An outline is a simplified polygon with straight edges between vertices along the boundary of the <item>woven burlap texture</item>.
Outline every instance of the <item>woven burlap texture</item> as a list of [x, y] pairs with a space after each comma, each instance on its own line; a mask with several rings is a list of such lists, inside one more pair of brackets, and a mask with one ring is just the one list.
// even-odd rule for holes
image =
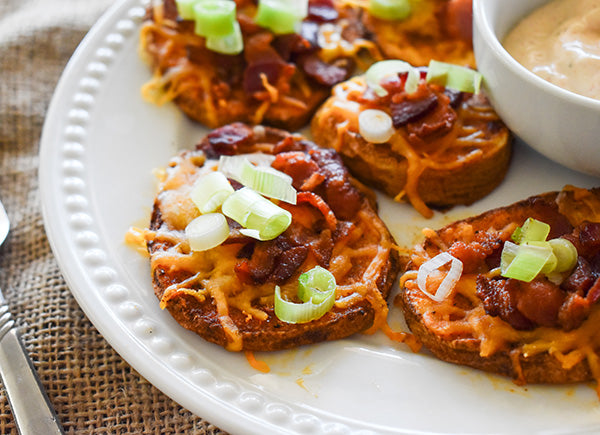
[[[147, 382], [118, 355], [91, 324], [71, 294], [62, 276], [45, 234], [41, 211], [37, 173], [39, 162], [39, 141], [46, 112], [58, 79], [72, 53], [95, 21], [112, 4], [112, 0], [0, 0], [0, 195], [11, 221], [11, 231], [7, 240], [0, 249], [0, 283], [27, 348], [66, 433], [174, 433], [222, 434], [219, 429], [181, 407]], [[17, 433], [6, 396], [3, 389], [0, 393], [0, 433]]]

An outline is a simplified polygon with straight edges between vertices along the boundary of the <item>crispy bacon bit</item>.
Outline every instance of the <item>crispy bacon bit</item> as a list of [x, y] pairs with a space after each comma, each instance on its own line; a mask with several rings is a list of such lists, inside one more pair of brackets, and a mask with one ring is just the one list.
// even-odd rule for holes
[[305, 181], [315, 173], [318, 173], [319, 167], [316, 162], [313, 161], [308, 154], [300, 151], [293, 151], [277, 154], [272, 166], [274, 168], [283, 172], [292, 177], [293, 181], [293, 186], [296, 190], [300, 190]]
[[311, 42], [301, 35], [292, 32], [291, 34], [279, 35], [274, 38], [272, 45], [284, 61], [290, 61], [293, 54], [301, 53], [309, 51], [313, 48]]
[[[499, 256], [494, 254], [501, 250], [503, 241], [497, 237], [489, 233], [477, 233], [478, 240], [470, 243], [459, 241], [453, 243], [448, 252], [463, 263], [463, 273], [472, 273], [484, 266], [491, 267], [488, 261], [490, 257], [496, 258], [499, 262]], [[492, 265], [494, 267], [498, 265]]]
[[437, 96], [433, 93], [432, 93], [423, 99], [414, 101], [415, 100], [405, 100], [399, 103], [392, 103], [390, 107], [391, 111], [393, 124], [395, 128], [398, 128], [405, 125], [410, 122], [416, 121], [422, 117], [436, 106], [438, 102]]
[[454, 109], [457, 109], [460, 105], [465, 94], [463, 92], [455, 90], [448, 88], [444, 89], [444, 94], [449, 98], [449, 102], [450, 106]]
[[512, 284], [517, 286], [520, 290], [517, 302], [517, 309], [535, 325], [550, 327], [555, 327], [558, 323], [558, 315], [562, 305], [565, 300], [566, 293], [553, 283], [544, 279], [542, 280], [535, 280], [529, 283], [515, 280]]
[[478, 275], [477, 280], [477, 295], [482, 301], [486, 313], [492, 316], [497, 316], [508, 323], [516, 329], [521, 330], [533, 329], [535, 326], [532, 321], [528, 319], [521, 313], [517, 310], [517, 293], [518, 289], [513, 285], [507, 285], [510, 280], [494, 279], [490, 279], [482, 275]]
[[343, 165], [339, 156], [333, 149], [319, 149], [315, 148], [309, 152], [312, 158], [317, 162], [320, 168], [320, 172], [325, 176], [325, 180], [322, 184], [320, 188], [324, 187], [323, 197], [339, 219], [352, 220], [358, 211], [361, 205], [362, 198], [358, 190], [351, 185], [348, 176], [348, 171]]
[[354, 67], [354, 64], [350, 58], [341, 58], [336, 60], [332, 63], [327, 63], [320, 59], [317, 54], [312, 53], [298, 57], [298, 62], [306, 74], [311, 77], [319, 83], [326, 86], [332, 86], [349, 78], [350, 74]]
[[297, 195], [297, 203], [299, 204], [306, 203], [310, 204], [320, 211], [326, 220], [327, 226], [332, 232], [336, 230], [337, 226], [337, 219], [334, 213], [325, 201], [318, 195], [312, 192], [299, 192]]
[[292, 276], [305, 260], [308, 255], [308, 248], [305, 246], [296, 246], [284, 251], [279, 255], [278, 260], [272, 274], [274, 281], [279, 284], [283, 283]]
[[425, 138], [434, 135], [443, 135], [450, 131], [457, 119], [457, 113], [451, 108], [449, 98], [442, 92], [437, 95], [437, 103], [429, 111], [425, 112], [423, 116], [418, 119], [418, 122], [412, 121], [406, 125], [409, 136], [414, 135], [420, 138]]
[[253, 133], [251, 128], [244, 124], [240, 123], [234, 123], [215, 130], [208, 134], [206, 137], [197, 147], [205, 152], [209, 158], [214, 158], [220, 155], [233, 155], [237, 153], [240, 146], [242, 146], [250, 140]]
[[244, 55], [247, 65], [244, 75], [243, 84], [244, 91], [250, 94], [265, 90], [261, 77], [261, 73], [265, 75], [269, 83], [276, 84], [284, 73], [291, 76], [288, 66], [294, 69], [293, 64], [287, 64], [275, 49], [270, 45], [273, 39], [273, 35], [267, 32], [263, 32], [253, 35], [245, 41], [244, 51]]
[[581, 295], [585, 295], [590, 287], [594, 284], [595, 280], [592, 269], [588, 261], [584, 258], [580, 256], [577, 261], [577, 264], [574, 270], [568, 278], [562, 283], [562, 287], [567, 291]]
[[[600, 243], [599, 224], [584, 223], [563, 237], [574, 242], [579, 254], [576, 267], [559, 287], [541, 276], [529, 283], [511, 279], [498, 278], [492, 279], [479, 275], [477, 279], [477, 295], [482, 299], [486, 312], [493, 316], [498, 316], [510, 324], [516, 329], [527, 330], [538, 326], [555, 327], [568, 331], [578, 327], [588, 316], [592, 306], [600, 300]], [[458, 245], [456, 242], [451, 248], [453, 254], [467, 259], [467, 265], [472, 257], [480, 261], [482, 253], [476, 243]], [[558, 223], [561, 219], [555, 219]]]

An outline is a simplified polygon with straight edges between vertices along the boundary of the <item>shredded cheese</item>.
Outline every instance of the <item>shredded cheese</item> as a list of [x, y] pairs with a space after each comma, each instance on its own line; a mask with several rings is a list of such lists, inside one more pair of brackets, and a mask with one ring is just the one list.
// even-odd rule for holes
[[[398, 128], [388, 142], [389, 149], [407, 162], [405, 183], [395, 196], [395, 201], [402, 201], [406, 198], [424, 217], [431, 217], [434, 213], [423, 200], [419, 190], [422, 175], [428, 170], [443, 171], [457, 170], [472, 162], [494, 153], [505, 144], [508, 132], [496, 133], [504, 137], [495, 136], [484, 131], [488, 121], [499, 119], [490, 106], [472, 106], [464, 103], [458, 110], [458, 117], [451, 130], [446, 134], [428, 140], [428, 149], [435, 150], [430, 153], [425, 153], [410, 143], [407, 133], [404, 128]], [[348, 140], [355, 140], [358, 135], [358, 115], [360, 111], [372, 107], [358, 103], [358, 99], [367, 87], [364, 76], [358, 76], [335, 86], [332, 95], [321, 108], [316, 122], [319, 129], [325, 132], [335, 125], [336, 136], [331, 146], [338, 151], [342, 150], [344, 142]], [[364, 153], [359, 156], [368, 163], [373, 157]]]

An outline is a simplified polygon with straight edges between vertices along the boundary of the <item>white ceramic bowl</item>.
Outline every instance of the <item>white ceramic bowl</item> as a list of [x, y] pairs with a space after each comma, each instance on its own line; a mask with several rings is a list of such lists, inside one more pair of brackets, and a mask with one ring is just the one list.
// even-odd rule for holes
[[473, 16], [474, 26], [473, 35], [475, 56], [478, 68], [484, 77], [484, 88], [497, 112], [511, 130], [529, 145], [545, 156], [572, 169], [600, 177], [600, 100], [585, 97], [563, 89], [544, 80], [528, 70], [515, 60], [503, 47], [501, 42], [507, 34], [522, 18], [535, 9], [548, 2], [548, 0], [473, 0]]

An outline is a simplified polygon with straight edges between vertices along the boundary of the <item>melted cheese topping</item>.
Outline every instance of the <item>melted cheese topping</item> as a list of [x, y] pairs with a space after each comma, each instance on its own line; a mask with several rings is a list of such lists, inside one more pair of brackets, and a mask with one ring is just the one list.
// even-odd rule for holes
[[[419, 266], [448, 248], [436, 232], [428, 231], [428, 242], [433, 248], [415, 250], [411, 258], [410, 270], [401, 277], [400, 286], [410, 293], [410, 299], [414, 309], [422, 316], [422, 322], [427, 329], [445, 341], [459, 340], [478, 348], [480, 357], [489, 357], [498, 352], [505, 351], [510, 353], [515, 372], [519, 375], [518, 381], [523, 383], [524, 379], [519, 361], [521, 355], [526, 358], [546, 352], [557, 359], [565, 371], [586, 360], [595, 379], [600, 382], [600, 365], [597, 352], [600, 347], [600, 335], [597, 330], [600, 323], [600, 304], [595, 304], [590, 314], [580, 327], [567, 332], [557, 328], [540, 327], [527, 331], [516, 330], [509, 324], [498, 317], [487, 315], [479, 298], [476, 294], [476, 274], [463, 274], [461, 278], [449, 296], [441, 302], [435, 302], [419, 290], [416, 279]], [[473, 241], [474, 231], [470, 224], [463, 223], [454, 229], [452, 239], [467, 242]], [[568, 187], [562, 193], [572, 199], [573, 195], [585, 198], [586, 203], [598, 204], [599, 199], [597, 195], [591, 195], [588, 190]], [[510, 225], [497, 231], [499, 237], [505, 237], [513, 232], [515, 225]], [[596, 215], [588, 215], [588, 220], [599, 221], [600, 213]], [[562, 202], [559, 195], [559, 209]], [[432, 281], [431, 285], [435, 287], [436, 283]]]
[[[175, 158], [163, 174], [157, 198], [164, 223], [158, 231], [132, 230], [129, 237], [133, 243], [152, 242], [158, 246], [151, 255], [151, 267], [153, 271], [162, 270], [178, 279], [165, 289], [160, 302], [161, 308], [165, 308], [170, 300], [183, 294], [192, 296], [203, 302], [210, 300], [216, 308], [219, 321], [228, 338], [227, 350], [239, 351], [243, 349], [242, 335], [230, 315], [230, 309], [235, 308], [251, 318], [265, 321], [269, 318], [263, 307], [273, 307], [274, 284], [251, 285], [240, 282], [234, 268], [239, 261], [237, 254], [243, 245], [235, 243], [222, 245], [207, 251], [191, 252], [183, 230], [197, 213], [190, 213], [189, 187], [202, 171], [212, 168], [212, 161], [207, 161], [202, 167], [196, 166], [205, 162], [195, 153], [189, 152]], [[362, 300], [368, 300], [375, 312], [374, 324], [366, 333], [374, 332], [386, 324], [388, 307], [377, 286], [378, 277], [384, 276], [393, 244], [385, 226], [371, 208], [360, 211], [349, 234], [341, 241], [335, 244], [330, 263], [330, 269], [338, 282], [335, 305], [342, 309]], [[316, 265], [316, 260], [310, 254], [293, 277], [280, 287], [285, 298], [292, 299], [296, 293], [298, 275]]]
[[[163, 18], [163, 4], [153, 6], [154, 21], [145, 21], [141, 29], [139, 53], [153, 68], [153, 77], [141, 88], [142, 96], [148, 101], [158, 105], [162, 105], [184, 95], [197, 98], [206, 119], [205, 123], [211, 126], [221, 125], [219, 113], [233, 113], [244, 108], [232, 109], [233, 97], [224, 98], [214, 86], [221, 81], [217, 76], [213, 65], [192, 63], [187, 54], [187, 47], [205, 48], [205, 39], [193, 33], [185, 33], [178, 31], [177, 23]], [[269, 83], [265, 74], [260, 77], [265, 88], [264, 97], [255, 93], [256, 101], [251, 101], [256, 107], [248, 121], [259, 125], [271, 108], [290, 111], [307, 109], [307, 104], [300, 98], [309, 98], [312, 92], [310, 86], [302, 74], [294, 74], [291, 78], [291, 83]], [[373, 61], [380, 60], [381, 56], [375, 44], [360, 37], [350, 42], [341, 37], [343, 29], [351, 23], [343, 19], [334, 25], [327, 23], [320, 26], [327, 30], [320, 32], [328, 38], [326, 46], [318, 51], [318, 56], [326, 62], [331, 62], [341, 57], [349, 57], [355, 60], [359, 68], [366, 69]], [[247, 105], [248, 97], [242, 89], [229, 89], [239, 100], [236, 104]], [[370, 55], [368, 62], [360, 53], [366, 49]], [[297, 98], [291, 95], [299, 94]]]
[[[395, 201], [402, 201], [405, 197], [424, 217], [431, 217], [433, 212], [420, 197], [418, 190], [420, 177], [428, 169], [439, 171], [456, 169], [494, 153], [506, 143], [507, 131], [502, 132], [506, 136], [501, 140], [497, 140], [497, 136], [491, 135], [486, 130], [487, 122], [500, 119], [490, 106], [474, 106], [463, 104], [458, 110], [458, 117], [450, 132], [442, 136], [437, 136], [428, 142], [428, 149], [436, 150], [428, 153], [420, 151], [409, 143], [407, 130], [403, 127], [395, 130], [387, 145], [393, 152], [407, 161], [406, 180], [405, 185], [395, 196]], [[331, 97], [322, 106], [316, 121], [320, 129], [325, 131], [332, 119], [336, 121], [336, 141], [330, 146], [339, 151], [343, 148], [345, 140], [353, 136], [359, 136], [358, 116], [362, 110], [373, 107], [360, 104], [357, 100], [361, 97], [367, 86], [364, 76], [358, 76], [335, 86]], [[376, 107], [390, 114], [388, 107]]]

